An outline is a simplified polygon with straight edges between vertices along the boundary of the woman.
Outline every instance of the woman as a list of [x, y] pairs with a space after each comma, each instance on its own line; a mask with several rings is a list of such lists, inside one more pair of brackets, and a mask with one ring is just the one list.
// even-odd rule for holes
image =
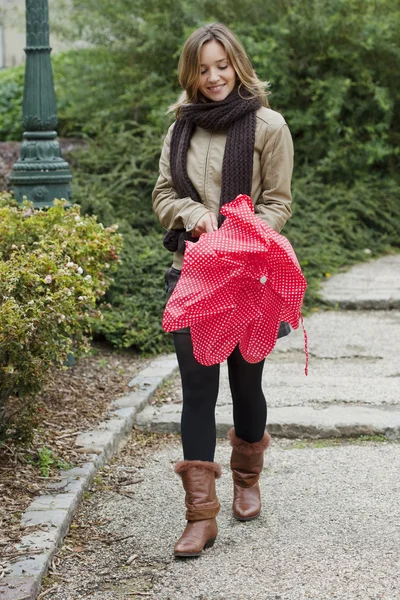
[[[184, 257], [185, 239], [196, 241], [203, 233], [215, 231], [221, 223], [220, 207], [240, 194], [248, 194], [252, 199], [256, 214], [279, 233], [290, 215], [291, 193], [290, 188], [293, 160], [293, 146], [289, 130], [282, 116], [268, 108], [267, 93], [263, 84], [256, 76], [244, 49], [229, 29], [220, 22], [198, 28], [186, 41], [179, 62], [179, 79], [184, 91], [175, 106], [176, 121], [170, 128], [164, 142], [160, 162], [160, 174], [153, 193], [153, 208], [163, 227], [167, 229], [164, 245], [174, 253], [173, 265], [166, 273], [167, 293], [171, 294], [178, 280]], [[186, 528], [175, 546], [175, 556], [198, 556], [206, 548], [213, 545], [217, 534], [216, 518], [220, 507], [216, 494], [215, 481], [221, 474], [221, 466], [214, 462], [216, 439], [215, 412], [219, 383], [219, 365], [203, 366], [194, 359], [190, 331], [186, 328], [173, 333], [182, 382], [183, 396], [181, 431], [184, 460], [177, 463], [175, 470], [181, 476], [186, 495]], [[267, 410], [261, 384], [264, 361], [254, 364], [246, 363], [237, 347], [228, 359], [229, 380], [233, 403], [234, 428], [228, 433], [232, 448], [231, 465], [234, 484], [233, 515], [243, 521], [258, 517], [261, 509], [259, 477], [263, 467], [263, 455], [271, 440], [265, 430]], [[280, 336], [286, 335], [285, 324], [281, 324]]]

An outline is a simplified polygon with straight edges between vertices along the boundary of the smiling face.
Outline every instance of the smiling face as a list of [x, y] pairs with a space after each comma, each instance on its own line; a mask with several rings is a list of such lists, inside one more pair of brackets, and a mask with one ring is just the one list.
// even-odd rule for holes
[[198, 90], [207, 98], [214, 101], [220, 101], [225, 99], [233, 90], [236, 82], [236, 74], [234, 69], [230, 62], [223, 45], [215, 40], [211, 40], [203, 45], [201, 50], [200, 57], [201, 69], [200, 82]]

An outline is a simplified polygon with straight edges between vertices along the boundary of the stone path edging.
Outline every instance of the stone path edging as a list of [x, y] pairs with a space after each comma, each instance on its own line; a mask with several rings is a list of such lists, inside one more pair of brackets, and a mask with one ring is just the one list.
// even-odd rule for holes
[[110, 406], [109, 418], [98, 425], [96, 430], [88, 431], [76, 437], [75, 445], [82, 451], [87, 451], [89, 461], [81, 466], [60, 473], [61, 482], [47, 484], [48, 494], [37, 497], [22, 516], [21, 523], [25, 525], [39, 525], [40, 529], [31, 534], [23, 536], [15, 551], [23, 553], [21, 560], [8, 564], [6, 576], [0, 580], [0, 600], [35, 600], [39, 593], [42, 578], [46, 573], [56, 552], [65, 537], [83, 494], [90, 487], [97, 471], [117, 452], [120, 445], [130, 434], [137, 414], [145, 407], [158, 387], [178, 369], [175, 355], [165, 355], [154, 360], [149, 366], [138, 373], [129, 383], [132, 392], [112, 402]]

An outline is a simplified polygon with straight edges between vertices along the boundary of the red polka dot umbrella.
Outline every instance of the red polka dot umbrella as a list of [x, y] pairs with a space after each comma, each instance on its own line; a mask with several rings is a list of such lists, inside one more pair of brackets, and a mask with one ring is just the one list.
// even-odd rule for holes
[[[186, 242], [185, 258], [180, 278], [166, 306], [163, 318], [163, 328], [169, 332], [190, 326], [194, 355], [198, 362], [206, 366], [224, 362], [238, 344], [243, 358], [250, 363], [259, 362], [271, 352], [275, 345], [281, 320], [298, 329], [303, 299], [307, 284], [294, 251], [289, 241], [266, 224], [255, 214], [251, 199], [245, 195], [241, 195], [220, 209], [226, 219], [218, 231], [201, 235], [198, 243]], [[307, 337], [304, 329], [305, 347], [307, 360]]]

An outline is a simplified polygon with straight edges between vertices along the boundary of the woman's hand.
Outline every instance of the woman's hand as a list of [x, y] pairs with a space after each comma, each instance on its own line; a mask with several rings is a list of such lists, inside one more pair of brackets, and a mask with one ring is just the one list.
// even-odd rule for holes
[[191, 232], [192, 236], [196, 238], [200, 237], [202, 233], [207, 233], [215, 231], [218, 229], [218, 224], [217, 219], [214, 213], [208, 212], [199, 220], [194, 228]]

